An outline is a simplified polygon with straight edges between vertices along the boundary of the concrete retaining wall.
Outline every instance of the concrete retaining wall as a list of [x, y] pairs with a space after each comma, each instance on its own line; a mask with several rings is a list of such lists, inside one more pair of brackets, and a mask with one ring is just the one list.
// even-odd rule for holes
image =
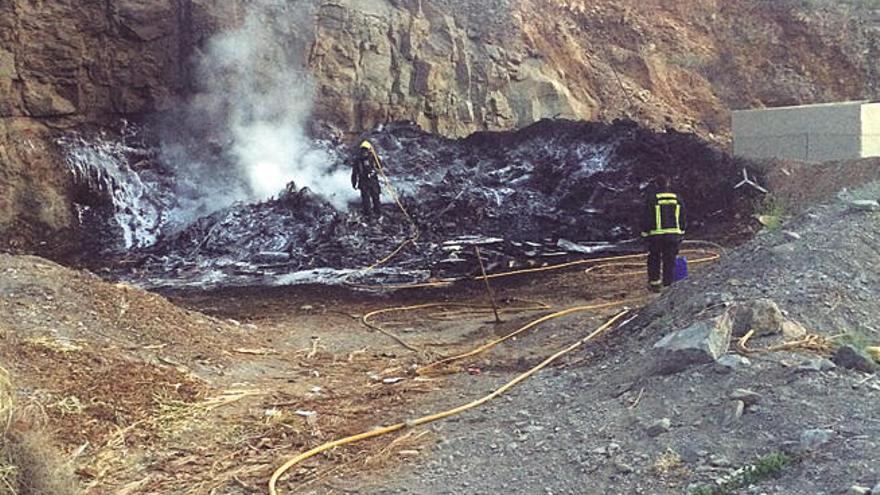
[[810, 161], [821, 161], [851, 159], [880, 155], [880, 103], [846, 102], [838, 103], [737, 111], [733, 112], [732, 122], [734, 155], [752, 158], [787, 158]]
[[862, 157], [880, 156], [880, 103], [862, 105]]

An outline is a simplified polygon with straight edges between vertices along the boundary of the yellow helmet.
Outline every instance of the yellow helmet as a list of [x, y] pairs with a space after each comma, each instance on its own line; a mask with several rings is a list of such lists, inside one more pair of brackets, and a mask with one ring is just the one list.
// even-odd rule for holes
[[361, 142], [360, 147], [360, 148], [364, 149], [371, 150], [374, 148], [368, 140], [365, 140]]

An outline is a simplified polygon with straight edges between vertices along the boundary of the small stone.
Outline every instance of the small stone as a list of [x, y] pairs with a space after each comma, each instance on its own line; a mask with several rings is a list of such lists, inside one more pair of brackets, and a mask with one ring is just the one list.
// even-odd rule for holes
[[857, 485], [853, 485], [845, 492], [849, 495], [870, 495], [872, 491], [870, 488]]
[[747, 408], [756, 404], [757, 404], [762, 397], [762, 395], [748, 389], [737, 389], [729, 395], [730, 399], [735, 400], [742, 401]]
[[872, 212], [880, 211], [880, 203], [875, 200], [850, 200], [849, 205], [850, 209], [855, 211]]
[[668, 418], [664, 418], [655, 422], [648, 427], [646, 431], [649, 437], [655, 437], [669, 431], [671, 427], [671, 420]]
[[795, 246], [794, 242], [788, 242], [773, 247], [770, 251], [775, 255], [780, 256], [787, 256], [797, 251], [797, 247]]
[[722, 412], [722, 414], [719, 423], [722, 426], [729, 426], [733, 424], [741, 418], [745, 408], [745, 403], [740, 400], [735, 400], [727, 404]]
[[833, 362], [841, 367], [869, 373], [877, 371], [878, 367], [877, 363], [869, 356], [863, 353], [851, 345], [844, 345], [838, 349], [833, 358]]
[[786, 231], [783, 231], [783, 235], [787, 238], [791, 240], [799, 240], [803, 237], [798, 233], [793, 231], [788, 230], [784, 230]]
[[629, 465], [621, 461], [615, 461], [614, 465], [618, 472], [622, 474], [628, 474], [633, 472], [633, 468]]
[[795, 321], [791, 320], [785, 320], [782, 325], [782, 333], [786, 340], [795, 340], [800, 339], [806, 336], [808, 332], [801, 324]]
[[718, 359], [714, 370], [722, 374], [728, 374], [738, 369], [750, 366], [751, 362], [748, 358], [737, 354], [726, 354]]
[[731, 466], [731, 461], [725, 457], [720, 455], [712, 455], [709, 460], [709, 465], [716, 467], [727, 467]]
[[815, 372], [830, 371], [836, 369], [837, 366], [832, 362], [825, 358], [817, 358], [811, 359], [802, 362], [795, 370], [800, 373]]
[[835, 431], [828, 429], [810, 429], [803, 431], [800, 437], [800, 441], [798, 447], [799, 452], [803, 453], [813, 451], [824, 445], [830, 441]]
[[693, 446], [689, 445], [685, 445], [678, 449], [679, 455], [682, 461], [688, 464], [693, 464], [699, 461], [700, 457], [698, 452]]

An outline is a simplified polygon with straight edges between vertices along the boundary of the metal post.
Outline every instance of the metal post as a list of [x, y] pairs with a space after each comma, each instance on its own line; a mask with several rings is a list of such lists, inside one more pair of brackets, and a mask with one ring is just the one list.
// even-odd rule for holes
[[492, 306], [495, 318], [495, 323], [501, 323], [502, 321], [499, 316], [497, 306], [495, 300], [494, 293], [490, 285], [488, 277], [486, 273], [484, 265], [482, 261], [481, 254], [478, 246], [474, 245], [475, 251], [481, 270], [485, 284], [487, 292], [489, 296]]

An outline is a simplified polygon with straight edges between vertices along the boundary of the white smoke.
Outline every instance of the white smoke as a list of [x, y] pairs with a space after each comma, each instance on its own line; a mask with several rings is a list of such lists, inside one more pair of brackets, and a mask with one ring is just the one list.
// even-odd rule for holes
[[308, 137], [306, 127], [310, 118], [313, 95], [313, 85], [303, 62], [305, 45], [302, 41], [312, 21], [308, 2], [291, 2], [287, 0], [255, 0], [249, 3], [247, 16], [239, 28], [216, 35], [206, 45], [205, 52], [198, 65], [199, 92], [193, 99], [189, 109], [198, 118], [211, 119], [211, 123], [237, 168], [237, 175], [244, 183], [248, 197], [228, 199], [252, 201], [264, 200], [280, 193], [292, 180], [298, 188], [307, 187], [328, 200], [338, 209], [344, 209], [349, 199], [354, 199], [347, 169], [333, 169], [333, 156]]

